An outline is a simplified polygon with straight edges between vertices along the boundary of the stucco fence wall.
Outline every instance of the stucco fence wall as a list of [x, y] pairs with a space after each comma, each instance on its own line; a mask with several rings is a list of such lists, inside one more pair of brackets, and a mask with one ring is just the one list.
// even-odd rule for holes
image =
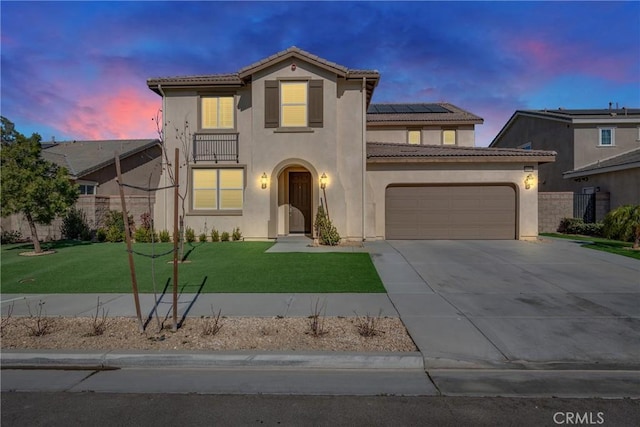
[[[569, 218], [573, 217], [573, 210], [574, 192], [540, 192], [538, 195], [538, 229], [539, 233], [549, 233], [556, 232], [560, 223], [563, 218]], [[606, 192], [600, 192], [596, 194], [596, 221], [599, 222], [603, 220], [605, 216], [609, 211], [610, 201], [610, 193]]]

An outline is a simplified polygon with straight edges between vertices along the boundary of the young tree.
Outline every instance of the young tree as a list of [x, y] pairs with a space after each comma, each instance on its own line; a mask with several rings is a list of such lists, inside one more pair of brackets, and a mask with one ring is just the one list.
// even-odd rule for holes
[[30, 228], [34, 251], [39, 254], [42, 250], [37, 235], [36, 224], [48, 225], [54, 220], [56, 216], [64, 214], [76, 202], [78, 195], [77, 186], [71, 183], [65, 168], [61, 168], [41, 157], [40, 135], [34, 134], [28, 138], [15, 130], [14, 124], [5, 117], [1, 117], [1, 146], [0, 153], [1, 161], [0, 165], [1, 181], [1, 213], [3, 217], [15, 214], [23, 214], [27, 220]]

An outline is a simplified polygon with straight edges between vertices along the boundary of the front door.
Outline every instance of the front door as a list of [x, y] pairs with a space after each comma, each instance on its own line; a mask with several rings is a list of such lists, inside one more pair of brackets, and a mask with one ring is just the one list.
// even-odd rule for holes
[[289, 233], [311, 233], [311, 176], [309, 172], [289, 172]]

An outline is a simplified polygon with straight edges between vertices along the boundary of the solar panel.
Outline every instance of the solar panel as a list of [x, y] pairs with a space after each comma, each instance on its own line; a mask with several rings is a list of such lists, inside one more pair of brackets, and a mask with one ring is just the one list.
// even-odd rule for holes
[[435, 113], [451, 113], [451, 111], [437, 104], [371, 104], [368, 109], [368, 113], [375, 114], [405, 114], [418, 113], [422, 114]]

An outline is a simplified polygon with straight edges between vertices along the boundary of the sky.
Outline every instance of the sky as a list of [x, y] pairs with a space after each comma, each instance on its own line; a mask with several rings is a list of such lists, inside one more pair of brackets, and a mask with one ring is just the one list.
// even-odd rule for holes
[[161, 98], [146, 87], [147, 78], [236, 72], [243, 67], [292, 46], [353, 69], [376, 69], [382, 74], [372, 102], [448, 102], [484, 118], [484, 124], [476, 126], [476, 146], [487, 146], [517, 109], [608, 108], [608, 104], [640, 108], [640, 2], [419, 2], [266, 2], [180, 2], [158, 1], [118, 2], [12, 2], [3, 0], [0, 4], [1, 26], [0, 112], [23, 134], [39, 133], [46, 140], [75, 140], [157, 138], [154, 118], [161, 107]]

